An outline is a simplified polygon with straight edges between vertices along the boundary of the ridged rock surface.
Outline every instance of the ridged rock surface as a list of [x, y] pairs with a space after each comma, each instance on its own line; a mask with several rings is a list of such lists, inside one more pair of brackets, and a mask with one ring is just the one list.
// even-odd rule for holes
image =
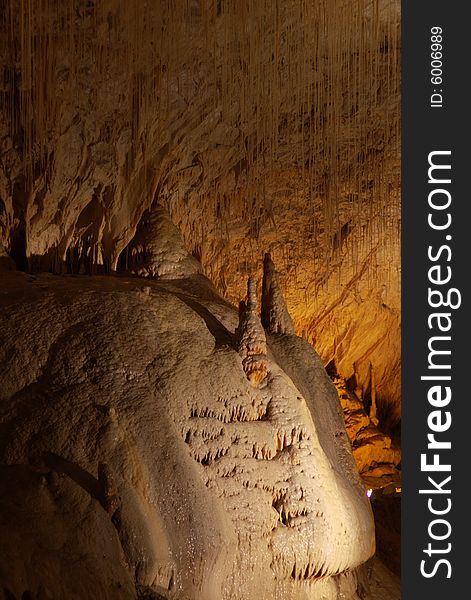
[[268, 337], [267, 378], [256, 387], [247, 379], [237, 347], [238, 312], [224, 301], [202, 275], [171, 281], [140, 280], [136, 278], [2, 274], [0, 335], [2, 386], [0, 390], [0, 578], [5, 596], [63, 599], [131, 599], [152, 589], [169, 598], [199, 600], [288, 600], [357, 598], [357, 568], [374, 553], [374, 528], [370, 505], [355, 468], [336, 392], [312, 346], [292, 334]]
[[[126, 257], [138, 256], [152, 205], [166, 206], [188, 249], [220, 292], [235, 305], [245, 294], [245, 278], [252, 273], [261, 278], [260, 257], [269, 251], [280, 272], [280, 282], [297, 332], [313, 343], [326, 365], [333, 359], [340, 374], [367, 383], [370, 362], [377, 373], [378, 410], [383, 423], [391, 426], [400, 420], [400, 265], [400, 110], [400, 3], [396, 0], [333, 0], [322, 2], [256, 0], [150, 1], [142, 11], [140, 2], [123, 0], [22, 2], [7, 0], [0, 12], [0, 237], [4, 249], [20, 269], [71, 273], [108, 271], [126, 267]], [[135, 270], [152, 275], [154, 270], [155, 266], [137, 265]], [[1, 250], [0, 263], [7, 262]]]
[[400, 482], [400, 473], [397, 468], [401, 460], [400, 448], [392, 441], [391, 437], [378, 429], [378, 422], [367, 413], [364, 404], [355, 394], [348, 390], [346, 383], [342, 378], [336, 377], [334, 383], [338, 393], [344, 416], [346, 430], [352, 445], [353, 454], [358, 470], [364, 479], [368, 481], [376, 480], [374, 486], [386, 485], [388, 480]]

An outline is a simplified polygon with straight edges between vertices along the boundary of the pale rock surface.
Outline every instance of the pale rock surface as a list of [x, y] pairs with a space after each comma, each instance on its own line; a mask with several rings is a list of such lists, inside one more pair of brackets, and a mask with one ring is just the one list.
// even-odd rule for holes
[[146, 213], [141, 220], [136, 233], [129, 245], [126, 252], [126, 268], [136, 275], [143, 277], [166, 279], [176, 279], [194, 274], [202, 273], [201, 264], [193, 257], [189, 255], [182, 242], [180, 232], [171, 220], [166, 209], [161, 206], [156, 206]]
[[292, 321], [288, 311], [275, 267], [270, 255], [266, 253], [264, 258], [263, 271], [261, 311], [261, 322], [267, 332], [271, 334], [277, 333], [290, 334], [295, 333]]
[[312, 346], [296, 336], [276, 334], [267, 338], [267, 378], [256, 387], [247, 379], [237, 347], [238, 312], [222, 300], [203, 276], [167, 281], [146, 280], [144, 288], [133, 278], [2, 274], [1, 290], [0, 489], [0, 577], [4, 594], [19, 597], [28, 590], [33, 597], [63, 599], [150, 597], [151, 590], [169, 598], [192, 600], [320, 600], [358, 597], [359, 567], [374, 553], [374, 529], [370, 505], [355, 468], [336, 392]]
[[259, 385], [264, 381], [267, 375], [267, 345], [265, 332], [260, 321], [257, 310], [256, 284], [254, 279], [250, 277], [247, 284], [247, 299], [239, 304], [239, 324], [236, 332], [237, 344], [239, 353], [242, 359], [242, 365], [248, 379], [254, 385]]
[[[21, 1], [7, 0], [1, 12], [0, 209], [0, 267], [78, 275], [131, 270], [149, 279], [36, 276], [2, 272], [0, 451], [2, 471], [1, 545], [3, 594], [31, 593], [46, 598], [131, 598], [156, 594], [187, 600], [357, 598], [360, 581], [354, 568], [372, 553], [372, 517], [354, 466], [337, 399], [322, 366], [334, 361], [340, 374], [367, 388], [374, 367], [379, 419], [393, 426], [400, 418], [400, 226], [399, 193], [400, 18], [398, 1], [382, 0], [372, 5], [340, 0], [326, 2], [150, 2], [140, 11], [136, 2]], [[280, 332], [267, 336], [266, 371], [254, 386], [247, 378], [235, 335], [238, 315], [198, 274], [191, 282], [154, 280], [199, 273], [193, 255], [227, 300], [235, 304], [245, 295], [245, 277], [261, 278], [260, 256], [269, 251], [280, 269], [278, 280], [297, 331], [316, 347], [320, 358], [304, 340]], [[176, 238], [172, 223], [181, 231], [187, 252]]]

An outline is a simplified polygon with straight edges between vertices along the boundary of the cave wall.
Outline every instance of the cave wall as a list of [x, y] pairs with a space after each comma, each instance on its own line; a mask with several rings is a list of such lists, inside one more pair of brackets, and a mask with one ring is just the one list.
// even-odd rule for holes
[[17, 2], [5, 1], [0, 9], [2, 82], [0, 93], [0, 237], [3, 257], [12, 259], [19, 269], [60, 273], [108, 273], [126, 268], [128, 249], [142, 219], [157, 202], [167, 207], [190, 252], [201, 261], [204, 271], [230, 302], [241, 299], [246, 274], [260, 274], [262, 253], [270, 251], [277, 265], [296, 330], [313, 343], [326, 365], [330, 363], [344, 378], [354, 378], [366, 397], [374, 386], [383, 424], [392, 425], [400, 419], [399, 388], [400, 352], [399, 70], [400, 24], [398, 1], [336, 0], [305, 3], [299, 0], [186, 0], [172, 4], [162, 0], [145, 4], [112, 0]]

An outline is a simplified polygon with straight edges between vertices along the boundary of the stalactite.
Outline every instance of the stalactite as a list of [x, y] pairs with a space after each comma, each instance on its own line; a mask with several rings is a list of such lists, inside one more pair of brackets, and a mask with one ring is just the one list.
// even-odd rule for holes
[[[315, 239], [300, 243], [298, 254], [307, 254], [314, 242], [317, 248], [315, 271], [319, 276], [341, 260], [332, 261], [333, 241], [344, 223], [350, 219], [360, 238], [351, 244], [351, 262], [359, 268], [361, 255], [386, 239], [398, 248], [399, 194], [388, 195], [386, 183], [400, 184], [390, 166], [399, 152], [400, 126], [398, 103], [400, 84], [400, 42], [397, 13], [387, 7], [381, 16], [378, 3], [362, 0], [301, 1], [235, 0], [173, 3], [157, 0], [140, 11], [138, 3], [113, 0], [85, 4], [79, 0], [7, 0], [2, 15], [3, 65], [6, 78], [1, 98], [15, 139], [20, 139], [24, 172], [32, 203], [43, 185], [38, 185], [41, 177], [53, 182], [53, 156], [58, 136], [68, 124], [64, 112], [74, 110], [83, 136], [86, 117], [98, 123], [108, 122], [105, 136], [112, 148], [121, 131], [130, 131], [126, 162], [118, 176], [140, 184], [133, 191], [133, 201], [146, 208], [154, 197], [147, 182], [155, 176], [151, 157], [157, 153], [160, 140], [166, 140], [176, 155], [184, 146], [178, 135], [169, 142], [166, 137], [178, 104], [198, 105], [192, 125], [197, 127], [208, 115], [237, 132], [237, 150], [226, 166], [229, 170], [241, 163], [231, 202], [225, 203], [224, 172], [218, 171], [193, 191], [191, 207], [205, 206], [218, 223], [202, 221], [201, 230], [191, 231], [191, 218], [185, 226], [186, 241], [193, 247], [218, 229], [225, 230], [230, 211], [249, 224], [249, 229], [258, 235], [270, 212], [270, 179], [281, 166], [298, 174], [294, 195], [313, 211]], [[122, 232], [113, 233], [115, 239], [104, 247], [104, 260], [113, 263], [113, 243], [125, 248]], [[165, 190], [178, 189], [178, 177], [169, 166]]]

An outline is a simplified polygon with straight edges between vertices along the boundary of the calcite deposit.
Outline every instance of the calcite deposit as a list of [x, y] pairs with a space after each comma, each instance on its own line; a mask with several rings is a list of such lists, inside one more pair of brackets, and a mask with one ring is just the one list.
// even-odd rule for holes
[[[369, 563], [375, 548], [373, 515], [357, 467], [364, 473], [398, 463], [398, 452], [384, 433], [400, 424], [400, 17], [398, 0], [275, 1], [271, 0], [65, 0], [7, 1], [0, 3], [0, 481], [0, 597], [45, 600], [126, 599], [213, 600], [384, 600], [378, 577], [387, 578], [382, 563]], [[359, 390], [343, 407], [324, 367]]]
[[253, 278], [249, 278], [247, 286], [247, 297], [246, 301], [241, 301], [239, 308], [239, 323], [236, 333], [238, 350], [242, 360], [242, 364], [247, 377], [254, 385], [260, 384], [266, 379], [268, 370], [267, 363], [267, 348], [266, 335], [259, 318], [257, 308], [257, 300], [255, 282]]
[[343, 411], [347, 434], [351, 442], [353, 454], [358, 470], [362, 475], [363, 479], [370, 482], [374, 487], [384, 485], [390, 481], [400, 482], [400, 472], [397, 468], [401, 460], [401, 454], [398, 445], [386, 434], [378, 428], [378, 421], [375, 416], [374, 403], [370, 408], [369, 415], [362, 400], [353, 392], [349, 390], [345, 380], [336, 376], [334, 381]]
[[261, 318], [262, 323], [267, 332], [271, 333], [294, 334], [294, 327], [286, 305], [279, 281], [279, 277], [270, 255], [267, 253], [264, 258], [263, 271]]
[[[169, 598], [236, 600], [246, 598], [295, 600], [346, 597], [354, 599], [358, 582], [355, 570], [374, 553], [374, 528], [370, 506], [353, 461], [336, 392], [311, 345], [291, 333], [267, 337], [264, 382], [249, 381], [239, 347], [237, 310], [226, 303], [202, 275], [170, 280], [147, 279], [143, 287], [136, 278], [2, 274], [1, 306], [0, 493], [0, 579], [6, 597], [69, 598], [136, 598], [139, 590], [152, 589]], [[247, 307], [252, 307], [251, 287]]]
[[187, 252], [182, 242], [179, 230], [172, 222], [165, 208], [161, 206], [155, 206], [145, 214], [141, 220], [137, 231], [126, 250], [123, 260], [122, 270], [128, 270], [132, 273], [141, 277], [168, 279], [177, 279], [181, 277], [203, 272], [200, 263]]
[[269, 251], [280, 273], [280, 282], [296, 331], [314, 344], [325, 365], [334, 360], [340, 375], [366, 384], [371, 362], [377, 375], [378, 415], [384, 426], [392, 426], [400, 420], [400, 222], [399, 199], [400, 177], [400, 3], [396, 0], [331, 0], [324, 2], [253, 0], [155, 0], [144, 5], [136, 0], [74, 0], [30, 2], [5, 1], [0, 11], [0, 236], [0, 261], [11, 259], [17, 268], [62, 273], [100, 273], [128, 269], [149, 276], [166, 267], [158, 262], [158, 249], [147, 243], [147, 233], [155, 227], [153, 206], [165, 206], [184, 237], [184, 244], [222, 294], [234, 304], [244, 297], [246, 276], [262, 276], [260, 257]]

